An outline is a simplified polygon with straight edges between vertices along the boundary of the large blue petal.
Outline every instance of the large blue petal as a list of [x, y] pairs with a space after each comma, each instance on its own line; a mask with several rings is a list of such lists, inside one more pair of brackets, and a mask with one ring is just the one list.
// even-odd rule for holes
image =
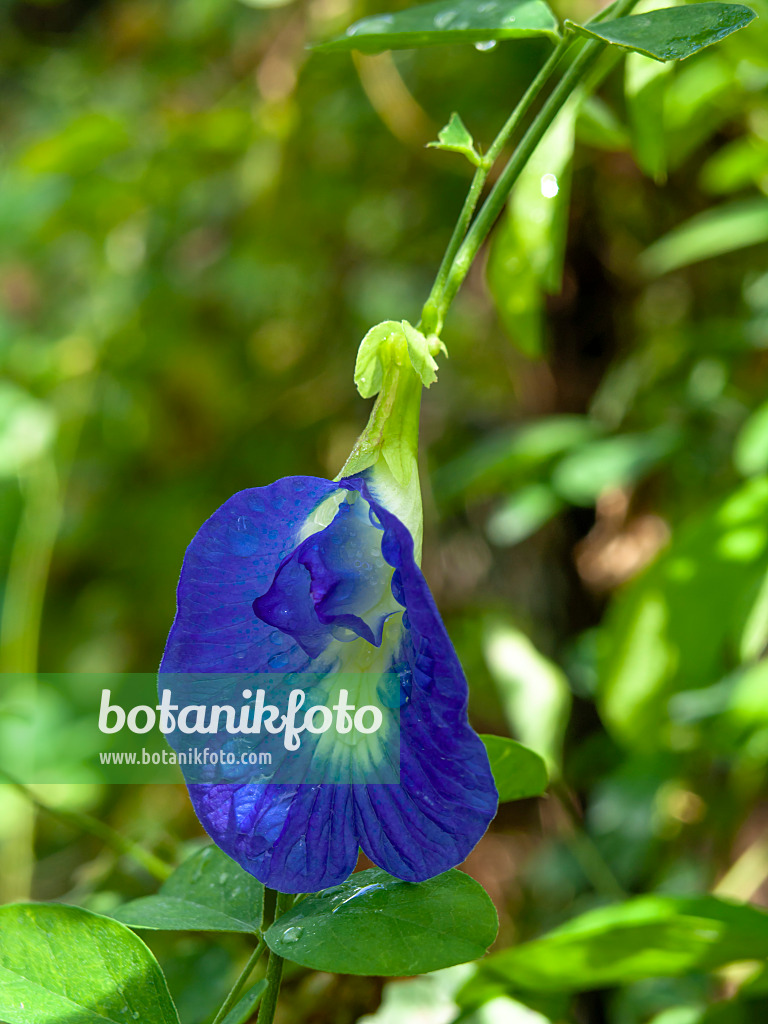
[[169, 673], [268, 671], [301, 671], [309, 660], [292, 638], [260, 621], [253, 613], [252, 600], [269, 589], [279, 564], [296, 547], [299, 532], [310, 513], [339, 486], [324, 479], [308, 477], [281, 478], [269, 486], [240, 491], [227, 500], [200, 528], [186, 551], [177, 592], [177, 611], [159, 671]]
[[[376, 500], [374, 487], [360, 476], [342, 481], [340, 487], [359, 492], [374, 512], [382, 555], [394, 572], [390, 586], [399, 606], [406, 607], [399, 644], [382, 671], [396, 673], [401, 693], [400, 785], [268, 785], [221, 783], [189, 786], [192, 801], [204, 827], [220, 846], [267, 885], [285, 892], [313, 891], [343, 881], [354, 868], [358, 845], [380, 866], [404, 880], [421, 881], [461, 863], [483, 833], [496, 810], [496, 794], [483, 745], [466, 721], [467, 683], [420, 569], [414, 562], [412, 537], [404, 525]], [[350, 625], [357, 636], [365, 636], [366, 620], [352, 614], [356, 599], [364, 604], [372, 591], [370, 581], [355, 582], [354, 575], [328, 557], [328, 540], [349, 524], [338, 513], [331, 526], [315, 533], [312, 546], [301, 535], [306, 520], [340, 485], [314, 478], [286, 478], [268, 487], [237, 493], [205, 523], [186, 552], [178, 593], [178, 610], [160, 670], [168, 673], [329, 671], [334, 667], [321, 650], [324, 629]], [[286, 630], [278, 627], [281, 601], [292, 619]], [[369, 639], [382, 643], [379, 628]], [[367, 538], [361, 555], [371, 555]], [[271, 592], [274, 602], [262, 601]]]
[[396, 666], [406, 691], [400, 717], [400, 784], [356, 787], [356, 821], [361, 847], [374, 863], [396, 876], [415, 883], [449, 869], [464, 860], [486, 830], [499, 803], [485, 748], [467, 720], [468, 685], [429, 589], [413, 555], [413, 539], [405, 526], [375, 499], [362, 477], [341, 482], [362, 491], [384, 526], [383, 550], [388, 562], [396, 568], [395, 588], [405, 608], [408, 621]]

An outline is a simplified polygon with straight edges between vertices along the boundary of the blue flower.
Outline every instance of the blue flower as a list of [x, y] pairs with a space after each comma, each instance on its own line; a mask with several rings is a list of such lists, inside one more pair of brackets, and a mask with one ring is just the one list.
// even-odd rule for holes
[[[286, 892], [311, 892], [343, 882], [354, 869], [360, 847], [374, 863], [400, 879], [418, 883], [462, 862], [485, 831], [496, 810], [497, 796], [484, 746], [467, 721], [468, 685], [418, 563], [421, 517], [414, 457], [410, 466], [389, 458], [399, 471], [396, 479], [381, 452], [384, 430], [366, 449], [368, 466], [335, 482], [311, 477], [286, 477], [266, 487], [240, 491], [223, 504], [201, 528], [186, 551], [178, 591], [178, 608], [161, 665], [160, 673], [311, 673], [330, 680], [339, 672], [365, 673], [396, 680], [399, 713], [399, 784], [269, 783], [248, 781], [189, 783], [190, 796], [204, 828], [224, 851], [269, 887]], [[410, 419], [413, 415], [412, 382], [408, 384]], [[410, 440], [400, 452], [416, 450]], [[409, 436], [400, 422], [398, 437]]]

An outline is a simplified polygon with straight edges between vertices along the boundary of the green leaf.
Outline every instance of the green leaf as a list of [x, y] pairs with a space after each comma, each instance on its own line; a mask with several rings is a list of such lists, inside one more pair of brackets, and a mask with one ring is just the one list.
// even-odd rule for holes
[[754, 10], [739, 4], [702, 3], [662, 9], [635, 15], [583, 25], [567, 20], [566, 27], [585, 35], [629, 49], [660, 61], [685, 59], [694, 53], [717, 42], [750, 23], [756, 16]]
[[454, 112], [451, 116], [448, 124], [438, 132], [438, 142], [428, 142], [426, 147], [460, 153], [466, 157], [474, 166], [479, 167], [483, 162], [481, 155], [476, 151], [472, 136], [464, 124], [459, 114]]
[[734, 463], [741, 476], [751, 476], [768, 472], [768, 402], [765, 402], [754, 411], [743, 425], [736, 440], [734, 451]]
[[488, 286], [501, 321], [514, 347], [525, 356], [533, 359], [541, 356], [543, 349], [543, 332], [542, 328], [543, 298], [541, 286], [521, 246], [519, 236], [507, 215], [492, 236], [487, 269]]
[[325, 52], [356, 50], [367, 53], [376, 53], [391, 49], [403, 49], [448, 43], [469, 43], [540, 36], [546, 36], [554, 40], [559, 38], [557, 20], [547, 4], [539, 0], [451, 0], [407, 8], [396, 13], [382, 14], [362, 19], [348, 28], [345, 35], [318, 45], [314, 48]]
[[0, 479], [22, 472], [51, 447], [56, 431], [55, 415], [49, 407], [9, 381], [1, 381], [0, 386]]
[[667, 63], [662, 63], [636, 53], [630, 53], [626, 59], [624, 92], [626, 99], [632, 149], [639, 167], [659, 184], [666, 180], [667, 166], [666, 139], [664, 120], [664, 105], [668, 76], [674, 65]]
[[741, 662], [750, 661], [759, 657], [763, 654], [768, 646], [768, 572], [759, 585], [753, 602], [745, 617], [744, 623], [739, 640], [738, 652]]
[[118, 907], [111, 916], [133, 928], [160, 930], [199, 930], [253, 933], [259, 931], [263, 898], [263, 885], [213, 844], [196, 853], [183, 863], [160, 888], [158, 894], [137, 899]]
[[0, 906], [0, 1018], [7, 1024], [119, 1024], [178, 1024], [178, 1017], [159, 964], [141, 939], [120, 923], [75, 907], [55, 904], [20, 904]]
[[251, 1019], [267, 987], [267, 983], [264, 978], [258, 982], [242, 997], [231, 1011], [227, 1015], [222, 1022], [222, 1024], [244, 1024]]
[[726, 674], [744, 641], [741, 633], [768, 570], [768, 478], [757, 478], [720, 503], [678, 529], [667, 549], [641, 574], [615, 596], [600, 632], [598, 665], [600, 709], [604, 723], [625, 743], [638, 749], [655, 749], [676, 744], [676, 731], [669, 718], [668, 705], [672, 695], [714, 684]]
[[538, 796], [544, 793], [548, 784], [548, 775], [544, 761], [536, 752], [509, 738], [492, 735], [480, 735], [487, 751], [500, 802], [505, 802]]
[[628, 147], [628, 138], [626, 130], [613, 110], [601, 98], [587, 95], [580, 105], [576, 123], [576, 137], [582, 144], [609, 151], [622, 151]]
[[641, 479], [679, 446], [679, 434], [671, 428], [660, 427], [645, 434], [621, 435], [590, 442], [566, 455], [555, 468], [552, 474], [552, 487], [562, 498], [576, 505], [590, 506], [606, 489], [625, 486]]
[[264, 936], [270, 948], [285, 958], [309, 968], [338, 973], [393, 976], [417, 975], [482, 957], [495, 937], [498, 925], [495, 909], [483, 887], [457, 868], [419, 884], [405, 883], [376, 868], [357, 873], [344, 883], [305, 898], [271, 926]]
[[529, 537], [555, 516], [563, 506], [562, 502], [547, 484], [534, 483], [515, 492], [490, 516], [486, 526], [486, 532], [492, 543], [501, 546], [515, 545]]
[[555, 293], [560, 290], [568, 223], [571, 168], [574, 145], [576, 116], [581, 96], [574, 96], [561, 110], [541, 140], [522, 172], [511, 195], [504, 224], [495, 236], [488, 265], [488, 282], [500, 316], [513, 344], [528, 357], [540, 356], [543, 348], [542, 339], [543, 292]]
[[466, 496], [468, 491], [472, 496], [495, 494], [504, 486], [518, 486], [527, 479], [539, 479], [543, 469], [557, 456], [594, 438], [602, 429], [588, 417], [572, 415], [562, 415], [543, 418], [485, 438], [438, 469], [433, 475], [433, 484], [438, 500], [445, 501]]
[[495, 681], [510, 728], [526, 746], [532, 749], [544, 759], [551, 774], [556, 771], [561, 758], [563, 736], [571, 705], [571, 693], [566, 677], [559, 667], [541, 654], [524, 634], [510, 625], [494, 624], [487, 632], [484, 642], [484, 653], [489, 670]]
[[657, 276], [700, 261], [768, 241], [768, 198], [737, 201], [717, 207], [695, 216], [655, 242], [640, 257], [640, 267], [648, 277]]
[[648, 896], [590, 911], [536, 940], [491, 956], [480, 965], [477, 976], [469, 985], [486, 984], [491, 979], [503, 980], [507, 985], [547, 991], [581, 991], [634, 982], [644, 978], [677, 976], [697, 971], [708, 971], [736, 961], [768, 957], [768, 914], [751, 906], [738, 905], [710, 896], [686, 898]]
[[560, 290], [568, 223], [571, 170], [574, 148], [576, 119], [582, 96], [578, 93], [566, 103], [546, 132], [523, 169], [510, 197], [509, 214], [518, 243], [538, 282], [544, 291], [553, 294]]

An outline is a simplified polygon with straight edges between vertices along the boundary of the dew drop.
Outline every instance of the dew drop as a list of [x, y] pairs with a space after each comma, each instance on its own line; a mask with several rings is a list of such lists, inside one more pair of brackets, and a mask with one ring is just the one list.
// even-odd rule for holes
[[497, 40], [488, 40], [486, 41], [479, 41], [474, 44], [476, 50], [483, 52], [489, 51], [495, 48], [497, 44]]
[[291, 944], [299, 941], [303, 933], [303, 928], [300, 926], [288, 926], [283, 933], [282, 938], [285, 943]]

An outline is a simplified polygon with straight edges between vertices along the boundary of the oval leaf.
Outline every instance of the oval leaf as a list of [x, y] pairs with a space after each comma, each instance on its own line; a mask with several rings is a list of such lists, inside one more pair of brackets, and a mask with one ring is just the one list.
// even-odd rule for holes
[[316, 46], [316, 50], [329, 51], [357, 50], [366, 53], [377, 53], [392, 49], [403, 49], [450, 43], [472, 43], [543, 35], [555, 39], [559, 38], [557, 20], [547, 4], [539, 0], [459, 0], [416, 6], [396, 13], [376, 15], [357, 22], [348, 28], [345, 35]]
[[0, 1018], [7, 1024], [119, 1024], [180, 1024], [159, 964], [141, 939], [120, 923], [75, 907], [55, 904], [12, 904], [0, 908]]
[[738, 200], [714, 207], [694, 216], [659, 239], [641, 254], [639, 261], [641, 269], [647, 277], [655, 277], [697, 262], [768, 241], [768, 200], [764, 197], [756, 199]]
[[548, 784], [548, 776], [544, 760], [531, 749], [509, 738], [491, 735], [480, 735], [489, 756], [491, 768], [499, 795], [499, 802], [505, 802], [538, 796], [544, 793]]
[[[467, 988], [494, 979], [533, 990], [556, 991], [581, 991], [634, 982], [644, 978], [678, 976], [695, 971], [713, 970], [731, 962], [768, 957], [768, 914], [753, 907], [738, 905], [710, 896], [686, 898], [647, 896], [590, 911], [536, 940], [488, 957]], [[465, 990], [462, 1000], [471, 994]]]
[[750, 23], [757, 15], [749, 8], [740, 4], [702, 3], [657, 10], [646, 13], [585, 25], [566, 20], [566, 27], [585, 35], [635, 51], [660, 61], [683, 59], [702, 49], [715, 43]]
[[342, 884], [307, 897], [271, 926], [264, 936], [270, 948], [283, 957], [309, 968], [337, 973], [368, 975], [409, 976], [448, 967], [481, 957], [497, 935], [498, 922], [495, 908], [482, 886], [457, 868], [417, 885], [401, 881], [377, 868], [359, 872]]
[[119, 907], [111, 916], [133, 928], [160, 930], [197, 930], [253, 933], [259, 931], [263, 898], [263, 886], [217, 847], [212, 845], [203, 849], [184, 862], [167, 880], [156, 895], [139, 898]]

